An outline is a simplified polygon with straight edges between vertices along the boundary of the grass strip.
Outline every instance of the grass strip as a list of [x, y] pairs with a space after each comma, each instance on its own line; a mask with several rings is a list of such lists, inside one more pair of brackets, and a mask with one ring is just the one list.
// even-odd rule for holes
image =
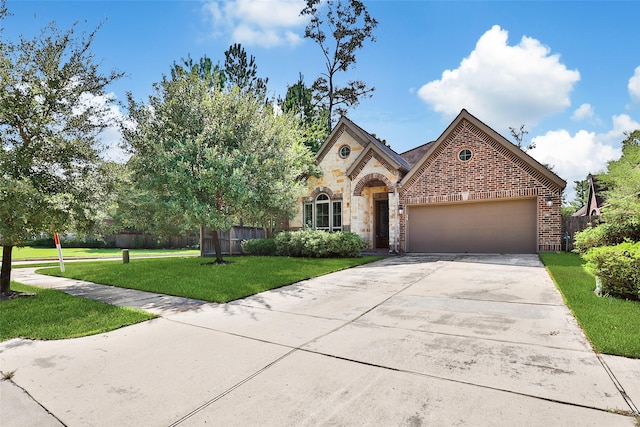
[[640, 302], [606, 297], [599, 297], [594, 293], [595, 285], [595, 278], [584, 267], [585, 262], [579, 255], [568, 253], [550, 253], [539, 255], [562, 294], [567, 305], [572, 312], [596, 351], [607, 354], [636, 358], [640, 358]]
[[[91, 258], [114, 257], [121, 257], [123, 250], [116, 248], [68, 248], [62, 247], [63, 258]], [[58, 259], [57, 248], [28, 247], [15, 247], [12, 252], [12, 261], [16, 261], [46, 259]], [[130, 249], [130, 257], [155, 256], [175, 255], [188, 256], [199, 256], [200, 250], [182, 249]]]
[[69, 263], [64, 274], [58, 268], [39, 269], [38, 273], [78, 279], [97, 283], [221, 303], [230, 301], [318, 276], [378, 260], [383, 257], [370, 256], [340, 259], [236, 256], [224, 258], [230, 263], [221, 265], [211, 264], [214, 258], [168, 258], [132, 260], [129, 264], [113, 262], [95, 262]]
[[0, 301], [0, 341], [19, 337], [23, 338], [49, 340], [73, 338], [97, 334], [106, 332], [151, 319], [157, 317], [141, 310], [114, 306], [83, 298], [69, 295], [57, 290], [39, 288], [25, 285], [15, 282], [11, 282], [12, 291], [34, 293], [34, 296], [26, 296]]

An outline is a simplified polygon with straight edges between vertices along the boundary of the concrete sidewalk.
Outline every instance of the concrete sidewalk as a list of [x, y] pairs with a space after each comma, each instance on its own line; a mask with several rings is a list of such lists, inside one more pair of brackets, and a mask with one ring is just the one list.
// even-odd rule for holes
[[227, 304], [211, 304], [119, 289], [80, 282], [38, 277], [26, 270], [17, 281], [56, 288], [86, 296], [151, 310], [163, 317], [105, 334], [71, 340], [45, 342], [15, 339], [0, 344], [1, 371], [16, 371], [12, 381], [0, 381], [0, 424], [4, 426], [39, 425], [324, 425], [457, 425], [634, 426], [634, 417], [627, 416], [640, 402], [640, 360], [595, 355], [536, 256], [450, 256], [402, 256], [331, 274]]

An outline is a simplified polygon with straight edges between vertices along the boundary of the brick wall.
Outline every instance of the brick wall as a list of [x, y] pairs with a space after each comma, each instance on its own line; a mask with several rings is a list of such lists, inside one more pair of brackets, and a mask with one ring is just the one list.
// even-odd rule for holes
[[[553, 251], [561, 249], [561, 211], [560, 188], [540, 172], [486, 133], [465, 119], [460, 122], [425, 161], [399, 190], [401, 204], [406, 205], [441, 203], [458, 203], [518, 198], [537, 198], [538, 202], [538, 251]], [[472, 158], [464, 163], [458, 159], [459, 151], [466, 148], [472, 151]], [[401, 246], [405, 247], [405, 224], [403, 216], [400, 225]], [[547, 207], [547, 197], [553, 197], [553, 207]]]

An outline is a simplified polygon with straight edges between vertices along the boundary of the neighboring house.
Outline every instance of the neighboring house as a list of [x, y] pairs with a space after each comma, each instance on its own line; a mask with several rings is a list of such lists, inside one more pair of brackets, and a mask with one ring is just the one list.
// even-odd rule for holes
[[464, 109], [438, 139], [401, 154], [397, 153], [345, 117], [340, 120], [317, 153], [317, 162], [323, 172], [321, 177], [308, 179], [308, 192], [299, 199], [300, 207], [298, 214], [289, 224], [290, 229], [313, 228], [330, 231], [342, 230], [355, 232], [365, 239], [370, 249], [379, 248], [400, 252], [532, 253], [561, 250], [561, 193], [567, 183]]
[[587, 178], [588, 188], [588, 194], [585, 206], [584, 206], [572, 215], [575, 217], [583, 217], [587, 216], [592, 217], [599, 217], [601, 214], [601, 209], [605, 204], [605, 200], [601, 193], [605, 190], [599, 185], [597, 180], [593, 175], [589, 174]]

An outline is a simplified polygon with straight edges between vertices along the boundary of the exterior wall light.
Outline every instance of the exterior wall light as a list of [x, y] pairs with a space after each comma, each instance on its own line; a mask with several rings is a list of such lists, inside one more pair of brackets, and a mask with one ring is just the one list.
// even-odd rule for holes
[[398, 207], [398, 211], [399, 215], [403, 215], [404, 211], [404, 209], [402, 205], [399, 205]]
[[548, 207], [552, 207], [553, 205], [553, 198], [552, 196], [548, 196], [546, 199], [546, 204]]

